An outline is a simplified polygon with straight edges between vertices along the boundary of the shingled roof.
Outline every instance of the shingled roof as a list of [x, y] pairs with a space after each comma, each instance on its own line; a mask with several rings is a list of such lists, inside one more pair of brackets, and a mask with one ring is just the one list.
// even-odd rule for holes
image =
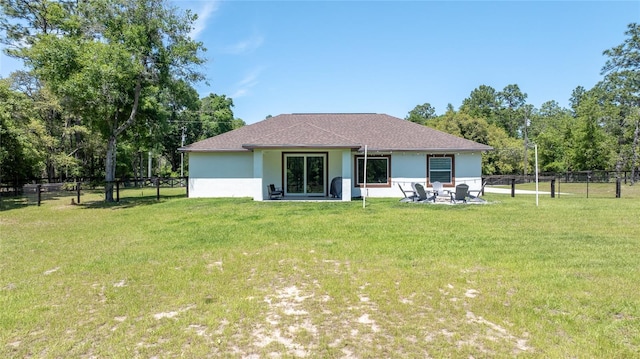
[[468, 140], [408, 121], [384, 114], [363, 113], [343, 114], [334, 113], [330, 114], [297, 114], [293, 113], [275, 116], [256, 123], [191, 144], [179, 150], [187, 152], [227, 152], [250, 151], [254, 149], [277, 148], [349, 148], [363, 151], [365, 145], [372, 151], [490, 151], [492, 147]]

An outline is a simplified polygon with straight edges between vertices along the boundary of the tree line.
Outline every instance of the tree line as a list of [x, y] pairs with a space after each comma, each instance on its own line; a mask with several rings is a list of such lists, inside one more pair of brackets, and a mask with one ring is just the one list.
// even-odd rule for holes
[[[213, 93], [201, 99], [192, 84], [205, 79], [198, 67], [205, 62], [203, 44], [190, 38], [189, 34], [198, 15], [171, 6], [167, 0], [0, 0], [0, 40], [5, 46], [5, 53], [23, 61], [25, 70], [12, 73], [8, 78], [0, 78], [0, 184], [16, 186], [41, 178], [102, 177], [106, 183], [105, 200], [113, 200], [112, 182], [117, 178], [179, 175], [183, 166], [177, 149], [181, 146], [244, 126], [244, 121], [233, 116], [233, 99]], [[640, 129], [640, 27], [636, 23], [628, 25], [625, 42], [603, 52], [607, 59], [602, 69], [603, 79], [591, 89], [576, 87], [571, 96], [571, 109], [562, 108], [555, 100], [536, 108], [526, 102], [527, 96], [515, 83], [499, 91], [485, 84], [474, 89], [456, 111], [450, 104], [443, 115], [438, 115], [429, 103], [416, 106], [405, 119], [495, 147], [483, 157], [483, 173], [488, 174], [533, 173], [530, 144], [537, 143], [541, 171], [598, 170], [637, 171]]]
[[[180, 169], [180, 157], [177, 151], [186, 137], [191, 142], [219, 134], [244, 125], [243, 120], [233, 117], [233, 100], [223, 95], [212, 94], [201, 99], [192, 84], [205, 79], [198, 66], [205, 62], [203, 44], [190, 38], [189, 34], [198, 15], [170, 6], [167, 0], [0, 0], [0, 38], [8, 55], [22, 60], [27, 70], [15, 72], [5, 79], [0, 79], [0, 182], [18, 186], [35, 178], [104, 177], [106, 185], [105, 200], [113, 201], [113, 181], [118, 177], [136, 177], [177, 174]], [[150, 173], [145, 164], [155, 159], [154, 172]]]
[[570, 95], [570, 109], [561, 107], [556, 101], [549, 101], [536, 108], [526, 102], [528, 96], [514, 83], [499, 91], [490, 86], [482, 85], [473, 90], [456, 111], [450, 103], [443, 115], [436, 115], [435, 109], [428, 103], [416, 106], [405, 118], [410, 121], [422, 124], [474, 141], [492, 146], [495, 150], [483, 156], [483, 173], [488, 175], [495, 174], [521, 174], [534, 173], [532, 144], [537, 145], [539, 154], [539, 167], [541, 172], [554, 172], [599, 170], [632, 171], [632, 178], [637, 178], [639, 167], [640, 113], [640, 27], [636, 22], [628, 25], [623, 43], [603, 52], [606, 59], [601, 71], [602, 79], [592, 89], [577, 86]]

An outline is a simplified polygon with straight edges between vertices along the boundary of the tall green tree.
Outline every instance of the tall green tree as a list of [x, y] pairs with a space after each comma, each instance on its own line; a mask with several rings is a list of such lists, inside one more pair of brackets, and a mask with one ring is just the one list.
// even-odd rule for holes
[[162, 156], [167, 159], [170, 166], [171, 172], [178, 174], [184, 169], [186, 165], [183, 155], [177, 150], [200, 133], [200, 124], [198, 120], [198, 113], [200, 106], [199, 94], [188, 84], [182, 81], [178, 81], [172, 85], [176, 88], [167, 94], [163, 100], [170, 112], [167, 130], [161, 140], [162, 146]]
[[572, 164], [573, 162], [573, 170], [606, 170], [610, 168], [614, 156], [614, 152], [611, 141], [611, 137], [607, 135], [603, 128], [605, 118], [608, 114], [606, 108], [602, 106], [599, 93], [595, 90], [591, 90], [583, 97], [577, 110], [577, 124], [574, 139], [575, 143]]
[[447, 133], [451, 134], [483, 144], [489, 144], [490, 141], [489, 136], [490, 126], [486, 120], [481, 118], [475, 118], [463, 112], [449, 111], [443, 115], [433, 119], [427, 122], [427, 125]]
[[460, 107], [460, 111], [468, 114], [475, 118], [483, 118], [488, 122], [493, 124], [497, 123], [499, 114], [500, 104], [497, 91], [492, 86], [482, 85], [470, 92], [470, 97], [464, 99]]
[[526, 102], [527, 94], [522, 92], [517, 84], [509, 84], [502, 91], [498, 93], [498, 97], [501, 107], [499, 111], [498, 122], [503, 129], [505, 129], [510, 137], [523, 139], [523, 174], [526, 176], [528, 172], [529, 162], [528, 154], [529, 144], [528, 135], [527, 131], [530, 119], [530, 115], [532, 110], [531, 106], [526, 106]]
[[421, 105], [417, 105], [414, 109], [410, 111], [405, 119], [412, 122], [420, 124], [425, 124], [429, 120], [436, 117], [435, 107], [432, 107], [430, 103], [425, 103]]
[[224, 133], [243, 126], [244, 122], [235, 119], [232, 108], [234, 107], [233, 100], [225, 95], [219, 95], [212, 93], [201, 99], [200, 114], [200, 120], [202, 124], [202, 132], [199, 139], [203, 139]]
[[531, 124], [528, 130], [531, 140], [538, 145], [539, 163], [539, 167], [542, 172], [561, 172], [565, 171], [569, 168], [572, 150], [573, 139], [572, 130], [575, 125], [575, 119], [570, 110], [563, 108], [555, 101], [549, 101], [542, 104], [539, 110], [534, 113], [531, 119]]
[[47, 155], [44, 143], [52, 139], [47, 135], [42, 122], [38, 119], [32, 103], [25, 94], [11, 89], [11, 79], [0, 79], [0, 183], [10, 183], [15, 187], [20, 186], [32, 178], [39, 177], [44, 169]]
[[428, 120], [426, 125], [451, 134], [467, 139], [491, 146], [495, 149], [484, 154], [482, 158], [482, 172], [485, 174], [512, 174], [521, 169], [522, 157], [522, 140], [511, 138], [508, 135], [501, 127], [489, 123], [483, 118], [475, 118], [468, 114], [461, 111], [457, 112], [450, 108], [444, 115]]
[[178, 79], [188, 82], [198, 81], [203, 77], [194, 67], [203, 62], [200, 53], [204, 49], [201, 43], [193, 41], [188, 35], [197, 16], [189, 12], [180, 13], [165, 0], [97, 0], [78, 2], [73, 1], [65, 2], [41, 0], [35, 1], [36, 5], [25, 12], [23, 0], [1, 0], [4, 12], [11, 21], [4, 21], [2, 25], [13, 48], [10, 54], [25, 59], [27, 65], [60, 97], [65, 108], [86, 120], [89, 126], [101, 133], [106, 142], [105, 179], [106, 183], [105, 197], [106, 201], [113, 201], [113, 183], [116, 173], [117, 140], [137, 121], [141, 107], [153, 105], [153, 99], [173, 81]]
[[[640, 26], [637, 22], [629, 24], [625, 33], [627, 37], [622, 44], [606, 50], [602, 53], [608, 58], [601, 72], [606, 76], [600, 86], [605, 89], [605, 96], [619, 109], [614, 116], [617, 127], [616, 134], [618, 141], [618, 159], [615, 167], [619, 171], [624, 167], [626, 162], [632, 171], [632, 184], [635, 179], [639, 164], [640, 142]], [[625, 152], [629, 153], [627, 162], [625, 158]]]
[[515, 174], [522, 173], [523, 159], [523, 140], [508, 136], [505, 130], [500, 127], [494, 125], [490, 125], [488, 134], [489, 140], [489, 145], [495, 149], [483, 155], [483, 174]]
[[526, 102], [527, 94], [522, 92], [517, 84], [509, 84], [500, 92], [499, 92], [497, 97], [500, 102], [500, 115], [497, 122], [504, 128], [511, 137], [517, 137], [524, 138], [525, 134], [527, 117], [526, 108], [525, 106]]
[[24, 71], [16, 71], [9, 76], [13, 88], [25, 95], [31, 102], [33, 112], [44, 128], [46, 141], [42, 141], [46, 155], [46, 168], [42, 176], [51, 181], [55, 178], [61, 178], [83, 176], [94, 176], [86, 171], [89, 160], [87, 159], [97, 155], [95, 148], [95, 137], [86, 126], [83, 126], [78, 118], [64, 112], [58, 98], [31, 73]]
[[587, 90], [582, 86], [577, 86], [572, 92], [569, 102], [574, 114], [576, 113], [581, 100], [585, 94]]
[[[599, 82], [593, 90], [599, 94], [600, 105], [605, 110], [606, 116], [603, 117], [603, 127], [612, 138], [615, 144], [616, 160], [615, 167], [619, 177], [622, 170], [632, 170], [637, 166], [638, 142], [638, 135], [636, 132], [640, 123], [638, 116], [639, 107], [635, 104], [636, 100], [635, 96], [628, 90], [634, 86], [633, 81], [625, 76], [620, 76], [616, 73], [606, 75], [603, 81]], [[635, 175], [631, 177], [633, 183]]]

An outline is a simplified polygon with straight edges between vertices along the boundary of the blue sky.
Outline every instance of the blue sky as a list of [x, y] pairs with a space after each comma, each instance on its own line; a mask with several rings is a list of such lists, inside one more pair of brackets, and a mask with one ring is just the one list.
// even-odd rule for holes
[[[494, 1], [446, 1], [193, 1], [173, 0], [174, 5], [191, 9], [200, 16], [191, 35], [209, 49], [204, 55], [208, 60], [201, 70], [207, 75], [208, 83], [195, 84], [202, 98], [210, 93], [223, 94], [233, 98], [235, 115], [249, 124], [263, 119], [268, 115], [299, 112], [368, 112], [383, 113], [402, 118], [417, 105], [429, 102], [441, 115], [449, 102], [457, 109], [471, 91], [481, 85], [489, 85], [499, 91], [509, 84], [517, 84], [528, 96], [527, 102], [537, 107], [551, 99], [566, 107], [572, 91], [577, 86], [591, 87], [602, 78], [600, 70], [606, 60], [601, 52], [623, 42], [627, 24], [640, 21], [640, 1]], [[0, 60], [0, 76], [5, 76], [20, 64], [3, 56]]]

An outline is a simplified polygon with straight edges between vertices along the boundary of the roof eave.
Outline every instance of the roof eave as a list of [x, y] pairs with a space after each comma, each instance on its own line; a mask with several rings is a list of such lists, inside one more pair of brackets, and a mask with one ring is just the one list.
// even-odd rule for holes
[[200, 153], [221, 152], [229, 152], [227, 153], [234, 152], [249, 152], [249, 150], [245, 149], [212, 149], [208, 148], [202, 149], [178, 148], [178, 152], [187, 152]]
[[290, 149], [288, 148], [315, 149], [359, 149], [363, 146], [360, 145], [348, 144], [339, 145], [341, 144], [331, 145], [324, 145], [302, 144], [278, 144], [274, 145], [258, 144], [243, 144], [242, 147], [249, 150], [258, 149]]
[[[359, 145], [304, 145], [300, 144], [282, 145], [267, 145], [245, 144], [242, 149], [216, 149], [212, 148], [198, 149], [193, 149], [185, 147], [178, 149], [178, 152], [192, 152], [196, 153], [219, 152], [243, 152], [252, 151], [256, 149], [285, 149], [289, 148], [304, 149], [350, 149], [359, 152], [364, 152], [364, 147]], [[437, 152], [441, 153], [452, 152], [485, 152], [495, 150], [491, 147], [486, 148], [470, 149], [442, 148], [368, 148], [367, 151], [388, 152]]]
[[[489, 151], [494, 149], [492, 147], [484, 148], [475, 148], [477, 149], [469, 148], [408, 148], [372, 148], [370, 147], [366, 150], [370, 151], [387, 152], [436, 152], [440, 153], [463, 152], [484, 152]], [[362, 146], [359, 150], [359, 152], [364, 152], [364, 148]]]

